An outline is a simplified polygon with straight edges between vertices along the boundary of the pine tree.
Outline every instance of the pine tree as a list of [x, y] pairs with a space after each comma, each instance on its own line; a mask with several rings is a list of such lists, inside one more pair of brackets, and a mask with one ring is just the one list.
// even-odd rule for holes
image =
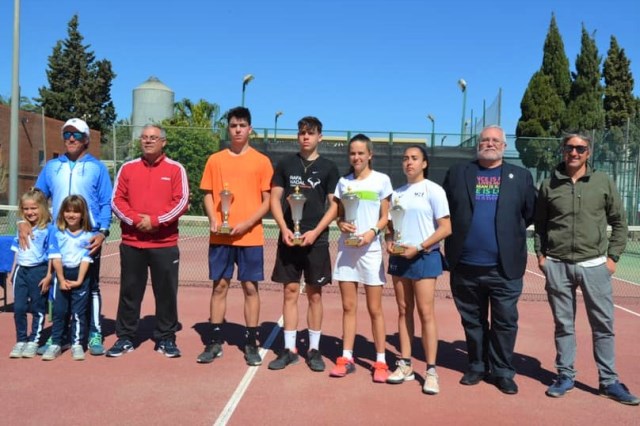
[[635, 116], [636, 102], [633, 95], [634, 81], [630, 68], [630, 61], [626, 56], [624, 49], [620, 48], [615, 37], [611, 35], [610, 47], [607, 53], [607, 57], [604, 63], [603, 72], [605, 82], [604, 101], [605, 120], [607, 128], [618, 127], [623, 128], [627, 123], [627, 119]]
[[66, 39], [57, 42], [48, 61], [47, 75], [49, 86], [39, 88], [40, 98], [36, 100], [45, 110], [46, 115], [61, 120], [66, 120], [73, 117], [83, 118], [88, 124], [90, 128], [98, 130], [104, 135], [109, 131], [111, 124], [115, 121], [116, 115], [110, 92], [112, 80], [116, 77], [109, 60], [96, 61], [94, 52], [90, 50], [90, 45], [82, 44], [84, 39], [78, 29], [78, 15], [74, 15], [68, 24], [68, 35]]
[[581, 50], [576, 59], [576, 72], [572, 74], [573, 78], [566, 115], [563, 125], [564, 129], [574, 131], [585, 131], [600, 130], [604, 129], [603, 88], [601, 82], [600, 66], [602, 58], [598, 53], [594, 35], [590, 37], [583, 23], [582, 27]]
[[550, 25], [544, 44], [543, 51], [542, 73], [551, 77], [553, 87], [565, 104], [568, 103], [571, 84], [571, 78], [569, 66], [569, 61], [566, 55], [563, 41], [558, 28], [554, 14], [552, 14]]

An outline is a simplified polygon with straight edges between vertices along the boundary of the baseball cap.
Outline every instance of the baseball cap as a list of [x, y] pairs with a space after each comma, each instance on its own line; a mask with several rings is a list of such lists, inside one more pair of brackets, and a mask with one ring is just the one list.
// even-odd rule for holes
[[86, 122], [78, 118], [72, 118], [68, 120], [67, 120], [62, 127], [63, 132], [65, 128], [69, 127], [73, 127], [78, 131], [85, 134], [88, 137], [90, 137], [90, 130]]

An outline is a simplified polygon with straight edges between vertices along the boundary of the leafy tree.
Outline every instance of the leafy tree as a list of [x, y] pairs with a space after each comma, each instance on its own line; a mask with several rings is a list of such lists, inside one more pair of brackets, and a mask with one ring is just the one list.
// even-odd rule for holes
[[590, 36], [583, 23], [581, 42], [581, 50], [576, 59], [576, 72], [572, 73], [573, 79], [571, 87], [567, 112], [564, 123], [564, 128], [573, 131], [587, 131], [600, 130], [604, 128], [604, 112], [602, 100], [604, 92], [601, 82], [600, 64], [602, 59], [599, 55], [594, 36]]
[[558, 142], [554, 137], [561, 132], [561, 122], [560, 118], [564, 109], [564, 103], [555, 90], [551, 77], [539, 71], [532, 76], [521, 102], [521, 109], [522, 113], [516, 129], [516, 147], [520, 154], [520, 158], [526, 167], [537, 169], [537, 180], [539, 180], [543, 172], [551, 170], [557, 161]]
[[543, 51], [542, 73], [551, 77], [554, 90], [558, 94], [565, 104], [568, 102], [571, 85], [571, 78], [569, 66], [569, 61], [566, 55], [563, 41], [558, 28], [554, 14], [552, 14], [550, 25], [544, 44]]
[[217, 118], [219, 111], [219, 106], [201, 99], [195, 104], [186, 98], [174, 105], [174, 118], [163, 120], [162, 125], [167, 130], [167, 143], [164, 150], [170, 158], [180, 162], [185, 168], [188, 176], [190, 192], [190, 214], [203, 215], [203, 194], [199, 188], [203, 170], [209, 155], [218, 150], [220, 138], [218, 134], [213, 131], [212, 124]]
[[96, 60], [94, 52], [89, 50], [90, 46], [83, 44], [83, 37], [78, 29], [78, 15], [74, 15], [68, 24], [68, 35], [66, 39], [57, 42], [48, 61], [49, 66], [47, 72], [49, 87], [43, 87], [39, 88], [40, 98], [36, 100], [45, 110], [48, 116], [61, 120], [66, 120], [73, 117], [79, 117], [85, 120], [91, 128], [100, 130], [105, 141], [105, 135], [110, 131], [110, 127], [115, 120], [116, 115], [110, 92], [112, 81], [115, 77], [109, 60]]
[[636, 102], [633, 95], [634, 80], [630, 68], [630, 61], [626, 56], [624, 49], [620, 48], [615, 37], [611, 35], [610, 47], [603, 68], [603, 73], [605, 81], [604, 106], [605, 114], [605, 120], [607, 128], [616, 127], [626, 127], [627, 119], [634, 117], [636, 109]]

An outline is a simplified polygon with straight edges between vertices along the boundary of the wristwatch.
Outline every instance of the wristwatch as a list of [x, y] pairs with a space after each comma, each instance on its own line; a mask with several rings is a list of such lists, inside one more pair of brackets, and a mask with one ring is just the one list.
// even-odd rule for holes
[[620, 256], [615, 255], [611, 255], [611, 254], [607, 256], [615, 263], [619, 262]]
[[107, 229], [100, 229], [98, 232], [104, 235], [105, 238], [109, 237], [110, 233], [111, 232]]

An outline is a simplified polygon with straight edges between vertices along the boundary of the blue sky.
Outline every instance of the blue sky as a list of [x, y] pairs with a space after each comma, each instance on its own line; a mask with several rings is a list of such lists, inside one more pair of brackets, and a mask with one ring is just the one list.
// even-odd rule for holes
[[[326, 130], [431, 132], [427, 114], [436, 116], [435, 132], [458, 133], [461, 126], [462, 94], [456, 83], [459, 78], [467, 80], [467, 117], [481, 113], [483, 99], [490, 103], [501, 87], [503, 92], [502, 123], [509, 134], [514, 132], [520, 113], [520, 101], [531, 76], [541, 65], [543, 43], [554, 11], [572, 69], [580, 47], [581, 23], [595, 33], [600, 54], [605, 58], [613, 34], [629, 56], [636, 81], [635, 96], [640, 95], [640, 2], [634, 0], [530, 1], [505, 0], [469, 1], [381, 0], [256, 0], [234, 1], [64, 0], [21, 1], [21, 49], [20, 82], [23, 96], [38, 96], [38, 88], [46, 84], [47, 60], [56, 41], [66, 37], [67, 23], [75, 12], [79, 15], [80, 31], [98, 59], [109, 58], [117, 75], [111, 91], [119, 118], [130, 118], [133, 89], [154, 74], [175, 92], [176, 99], [202, 99], [219, 104], [224, 111], [241, 103], [242, 77], [250, 72], [256, 78], [247, 86], [246, 105], [252, 109], [254, 127], [273, 127], [275, 111], [284, 111], [278, 122], [278, 128], [294, 128], [299, 117], [316, 114], [323, 122]], [[13, 0], [0, 2], [0, 95], [11, 95]]]

